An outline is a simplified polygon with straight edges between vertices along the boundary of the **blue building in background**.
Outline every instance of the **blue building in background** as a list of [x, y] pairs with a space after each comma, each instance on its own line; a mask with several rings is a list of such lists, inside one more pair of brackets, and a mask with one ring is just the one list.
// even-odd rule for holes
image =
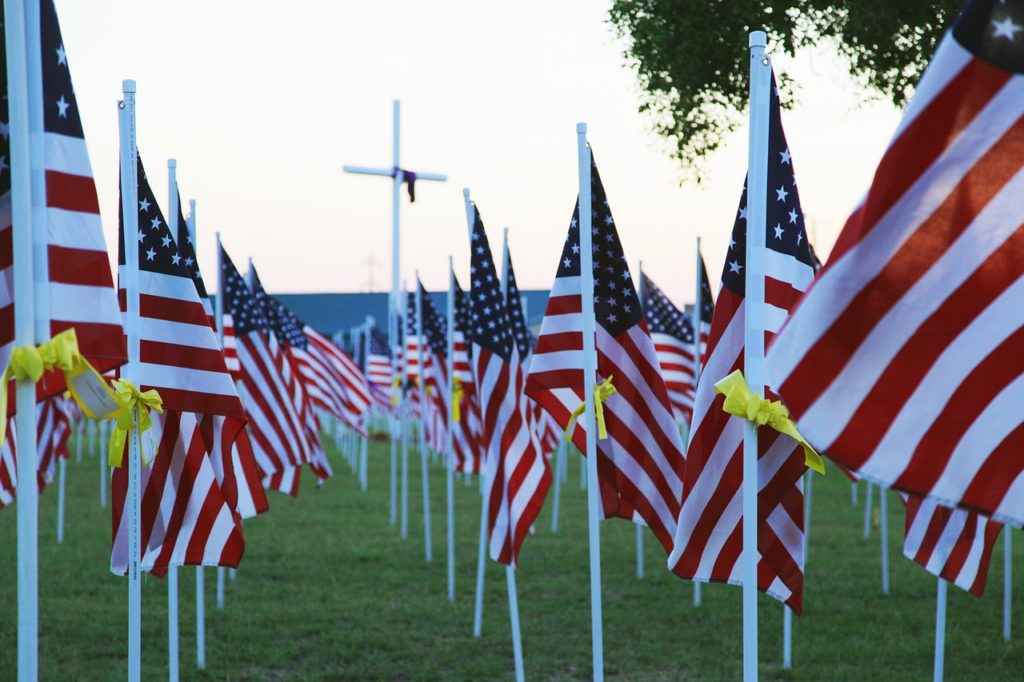
[[[308, 293], [304, 294], [272, 294], [283, 304], [316, 330], [329, 338], [339, 331], [346, 332], [364, 323], [368, 315], [374, 317], [377, 327], [385, 327], [388, 293]], [[528, 325], [535, 330], [539, 327], [546, 306], [548, 290], [520, 290], [525, 303]], [[432, 292], [430, 296], [437, 310], [445, 314], [447, 292]]]

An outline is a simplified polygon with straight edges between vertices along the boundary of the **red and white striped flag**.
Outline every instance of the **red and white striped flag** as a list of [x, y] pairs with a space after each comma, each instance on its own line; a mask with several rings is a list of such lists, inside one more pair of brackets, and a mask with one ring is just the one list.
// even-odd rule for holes
[[[59, 459], [66, 459], [70, 456], [67, 445], [71, 434], [71, 422], [69, 416], [69, 411], [73, 401], [58, 395], [37, 403], [37, 485], [40, 492], [53, 481]], [[17, 482], [16, 425], [12, 418], [8, 426], [6, 441], [0, 451], [0, 509], [14, 502]]]
[[486, 233], [479, 212], [474, 210], [475, 218], [471, 238], [471, 284], [470, 301], [472, 322], [469, 331], [472, 347], [472, 362], [483, 418], [482, 438], [488, 514], [489, 547], [491, 559], [516, 567], [522, 542], [541, 508], [551, 483], [551, 473], [530, 426], [529, 403], [524, 393], [525, 375], [513, 335]]
[[384, 334], [374, 326], [370, 330], [370, 338], [369, 349], [365, 362], [365, 371], [369, 385], [371, 396], [375, 404], [382, 408], [391, 409], [392, 371], [391, 352]]
[[690, 316], [676, 307], [663, 292], [642, 270], [639, 289], [646, 322], [650, 329], [662, 375], [664, 379], [676, 418], [689, 424], [692, 419], [695, 384], [695, 334]]
[[[43, 101], [34, 103], [44, 112], [43, 169], [32, 169], [45, 175], [45, 221], [33, 235], [33, 248], [38, 252], [33, 263], [37, 343], [68, 329], [74, 327], [80, 350], [101, 373], [127, 362], [126, 347], [100, 217], [98, 200], [82, 125], [56, 11], [52, 0], [38, 0], [40, 8], [42, 64], [28, 74], [41, 73], [41, 82], [29, 90], [40, 93]], [[4, 161], [23, 162], [11, 157], [5, 121], [4, 135], [0, 136], [0, 215], [0, 273], [7, 284], [0, 291], [0, 367], [6, 366], [14, 345], [14, 311], [11, 188], [11, 172]], [[39, 399], [59, 394], [65, 389], [63, 373], [56, 371], [47, 373], [37, 385]], [[0, 76], [0, 91], [7, 98], [7, 73], [5, 68]]]
[[[245, 548], [236, 501], [225, 497], [209, 454], [212, 444], [202, 436], [201, 420], [217, 415], [244, 423], [242, 404], [231, 380], [213, 327], [209, 307], [201, 297], [193, 251], [179, 249], [175, 233], [166, 222], [147, 179], [141, 158], [137, 158], [139, 240], [130, 247], [138, 249], [139, 315], [139, 361], [136, 375], [127, 377], [143, 390], [156, 389], [162, 397], [165, 413], [153, 415], [153, 440], [159, 444], [152, 464], [141, 471], [142, 488], [141, 521], [143, 569], [160, 572], [173, 565], [191, 564], [237, 566]], [[124, 466], [116, 467], [111, 485], [113, 540], [111, 571], [124, 575], [128, 566], [128, 534], [126, 508], [129, 461], [126, 456]], [[123, 230], [118, 263], [125, 269]], [[127, 299], [121, 289], [122, 307]]]
[[471, 359], [472, 349], [468, 332], [470, 328], [472, 313], [468, 295], [462, 289], [459, 282], [455, 279], [455, 325], [453, 331], [453, 374], [459, 390], [453, 392], [453, 397], [459, 403], [459, 418], [455, 436], [455, 471], [472, 474], [481, 474], [483, 470], [482, 437], [482, 420], [479, 397], [475, 381]]
[[[199, 426], [212, 461], [218, 484], [227, 500], [243, 519], [250, 518], [268, 510], [269, 506], [261, 482], [261, 475], [245, 428], [247, 420], [234, 416], [227, 417], [207, 414], [201, 416]], [[192, 270], [194, 284], [212, 328], [216, 329], [215, 316], [196, 256], [192, 235], [181, 211], [182, 203], [179, 196], [176, 234], [179, 255]], [[237, 372], [231, 370], [230, 358], [222, 343], [222, 351], [227, 369], [233, 381], [237, 381]], [[233, 356], [237, 368], [237, 352]]]
[[[591, 163], [591, 206], [584, 208], [592, 213], [594, 300], [598, 384], [610, 379], [617, 392], [604, 400], [604, 415], [608, 437], [596, 440], [603, 515], [608, 518], [617, 516], [646, 524], [669, 552], [683, 491], [684, 457], [682, 444], [652, 340], [646, 325], [596, 165]], [[526, 393], [556, 419], [563, 430], [569, 425], [571, 414], [584, 399], [582, 292], [579, 232], [579, 206], [577, 202], [530, 365]], [[576, 421], [571, 438], [581, 452], [586, 452], [586, 426], [581, 419]]]
[[366, 436], [366, 418], [371, 401], [369, 383], [359, 367], [343, 350], [305, 324], [302, 330], [307, 340], [305, 347], [292, 346], [292, 352], [297, 362], [299, 371], [310, 399], [314, 405], [340, 419], [361, 434]]
[[1024, 524], [1024, 413], [1018, 408], [1024, 398], [1024, 327], [1020, 311], [1024, 305], [1024, 104], [1024, 9], [1019, 2], [997, 3], [987, 1], [968, 2], [938, 49], [878, 167], [866, 197], [849, 218], [822, 273], [800, 303], [768, 354], [767, 372], [810, 443], [862, 477], [951, 506], [960, 506], [1003, 521]]
[[303, 464], [311, 461], [313, 453], [306, 432], [306, 423], [294, 406], [294, 382], [290, 373], [290, 362], [284, 356], [284, 349], [271, 331], [264, 306], [249, 289], [223, 247], [221, 253], [224, 311], [231, 315], [235, 326], [237, 347], [242, 377], [238, 388], [249, 420], [249, 432], [255, 457], [264, 477], [264, 486], [296, 496], [300, 479], [298, 472]]
[[950, 582], [980, 598], [983, 593], [992, 550], [1003, 525], [976, 512], [940, 506], [931, 500], [902, 493], [901, 497], [906, 507], [906, 519], [904, 535], [904, 555], [919, 564], [929, 572]]
[[[713, 385], [744, 365], [745, 335], [745, 294], [747, 193], [744, 189], [722, 276], [722, 284], [713, 314], [709, 342], [697, 388], [687, 459], [685, 494], [668, 567], [680, 576], [699, 581], [742, 583], [742, 554], [743, 420], [723, 412], [724, 396], [716, 393]], [[795, 441], [767, 427], [758, 429], [758, 588], [800, 612], [802, 608], [804, 525], [802, 479], [805, 468], [803, 450]], [[780, 328], [800, 293], [808, 288], [815, 274], [790, 154], [781, 122], [778, 97], [773, 77], [770, 100], [767, 183], [765, 271], [765, 303], [762, 317], [766, 322], [766, 344]]]

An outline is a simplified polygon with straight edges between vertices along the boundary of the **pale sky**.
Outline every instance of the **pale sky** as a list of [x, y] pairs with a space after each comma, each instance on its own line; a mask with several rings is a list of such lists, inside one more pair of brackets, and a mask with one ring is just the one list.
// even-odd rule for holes
[[[214, 232], [218, 230], [239, 266], [251, 255], [270, 292], [367, 291], [372, 253], [374, 290], [389, 288], [391, 235], [390, 179], [342, 174], [342, 164], [391, 166], [391, 99], [402, 99], [402, 165], [408, 169], [447, 173], [448, 183], [418, 183], [416, 204], [403, 203], [402, 273], [411, 283], [417, 267], [428, 289], [446, 289], [448, 255], [465, 284], [469, 252], [461, 188], [469, 186], [480, 208], [495, 251], [500, 251], [502, 226], [509, 226], [511, 250], [520, 289], [550, 287], [577, 192], [575, 122], [585, 120], [630, 267], [643, 260], [645, 269], [679, 304], [693, 299], [694, 240], [700, 234], [713, 286], [717, 286], [745, 172], [747, 132], [740, 130], [709, 162], [705, 184], [679, 186], [683, 173], [638, 110], [639, 87], [606, 20], [608, 2], [585, 0], [503, 3], [444, 0], [435, 2], [228, 1], [56, 0], [99, 192], [108, 245], [117, 244], [117, 102], [124, 77], [138, 81], [138, 140], [151, 182], [166, 213], [166, 160], [176, 157], [183, 200], [197, 199], [199, 257], [211, 289], [215, 281]], [[822, 256], [828, 253], [846, 216], [864, 191], [899, 116], [890, 104], [865, 101], [831, 49], [821, 47], [792, 59], [776, 58], [776, 69], [797, 79], [801, 105], [783, 115], [811, 237]]]

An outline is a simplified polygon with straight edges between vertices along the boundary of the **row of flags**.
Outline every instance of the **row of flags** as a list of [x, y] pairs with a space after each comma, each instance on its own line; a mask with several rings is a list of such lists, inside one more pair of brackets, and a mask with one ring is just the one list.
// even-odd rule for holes
[[[1024, 33], [999, 28], [1024, 18], [1020, 3], [969, 2], [941, 45], [860, 206], [853, 212], [824, 268], [810, 245], [773, 78], [769, 104], [765, 243], [752, 249], [764, 265], [764, 302], [747, 300], [747, 186], [743, 189], [716, 302], [705, 273], [694, 316], [683, 312], [641, 271], [636, 288], [592, 153], [588, 204], [574, 209], [537, 339], [530, 338], [506, 242], [500, 275], [478, 207], [470, 204], [470, 282], [466, 292], [451, 274], [449, 314], [442, 316], [418, 281], [390, 340], [373, 327], [352, 354], [310, 328], [265, 291], [254, 269], [244, 278], [222, 246], [218, 247], [221, 316], [209, 301], [175, 185], [176, 209], [164, 216], [137, 156], [139, 242], [119, 245], [119, 280], [126, 281], [126, 247], [138, 251], [140, 355], [132, 381], [160, 393], [165, 409], [147, 435], [156, 457], [142, 472], [142, 568], [156, 573], [183, 564], [238, 566], [244, 551], [243, 521], [269, 509], [264, 488], [297, 495], [303, 466], [321, 480], [332, 475], [320, 438], [320, 415], [326, 413], [366, 436], [371, 409], [419, 420], [426, 446], [449, 453], [454, 470], [483, 474], [487, 545], [491, 558], [514, 568], [552, 481], [548, 459], [563, 431], [582, 452], [594, 441], [601, 518], [623, 518], [651, 528], [678, 576], [697, 581], [742, 582], [743, 422], [727, 414], [715, 383], [745, 365], [748, 306], [757, 305], [769, 376], [767, 398], [784, 400], [807, 439], [848, 473], [900, 490], [907, 508], [904, 553], [933, 573], [980, 595], [990, 553], [1002, 523], [1024, 524], [1019, 451], [1024, 439], [1020, 404], [1021, 264], [1024, 260], [1024, 184], [1020, 151], [1024, 146]], [[73, 327], [82, 353], [101, 372], [116, 372], [127, 360], [123, 322], [127, 298], [110, 276], [89, 159], [52, 0], [41, 0], [44, 121], [45, 230], [34, 235], [36, 332], [44, 339]], [[763, 427], [757, 432], [757, 587], [800, 613], [804, 575], [804, 451], [791, 437]], [[53, 371], [37, 382], [40, 486], [66, 448], [75, 406], [63, 396], [64, 376]], [[127, 464], [114, 471], [111, 570], [123, 574], [128, 567]], [[0, 268], [12, 282], [11, 168], [0, 168]], [[8, 504], [15, 490], [16, 443], [11, 428], [0, 452], [0, 502]], [[0, 291], [0, 363], [13, 351], [15, 290]], [[598, 384], [596, 434], [578, 415], [589, 378]], [[585, 330], [594, 329], [595, 377], [585, 377]], [[10, 158], [8, 137], [0, 136], [2, 158]]]
[[[238, 566], [244, 552], [243, 521], [269, 509], [264, 487], [297, 494], [301, 466], [308, 464], [319, 479], [331, 474], [319, 440], [318, 412], [329, 414], [364, 432], [372, 393], [364, 372], [345, 352], [304, 324], [264, 290], [255, 273], [247, 284], [221, 249], [224, 316], [217, 320], [196, 259], [193, 235], [183, 214], [177, 186], [170, 187], [173, 208], [165, 215], [148, 180], [141, 157], [136, 155], [137, 172], [138, 262], [139, 300], [139, 360], [130, 379], [142, 390], [157, 390], [164, 408], [143, 438], [156, 457], [141, 472], [142, 569], [163, 574], [172, 565]], [[124, 327], [126, 262], [124, 233], [119, 231], [119, 290], [114, 286], [100, 220], [96, 190], [64, 45], [53, 0], [39, 0], [44, 141], [40, 172], [45, 181], [46, 205], [33, 235], [35, 284], [33, 290], [37, 337], [42, 341], [73, 328], [81, 354], [108, 380], [117, 378], [127, 359]], [[37, 470], [40, 489], [52, 479], [57, 459], [67, 458], [71, 425], [83, 417], [75, 402], [65, 395], [64, 373], [52, 370], [37, 383]], [[18, 292], [13, 289], [12, 166], [29, 160], [10, 157], [7, 96], [0, 105], [6, 131], [0, 142], [0, 265], [9, 284], [0, 295], [0, 364], [7, 365], [14, 346], [13, 310]], [[111, 570], [123, 574], [128, 567], [127, 499], [128, 463], [113, 469]], [[17, 487], [16, 431], [13, 422], [0, 451], [0, 505], [11, 504]], [[8, 91], [5, 43], [5, 68], [0, 70], [3, 92]]]

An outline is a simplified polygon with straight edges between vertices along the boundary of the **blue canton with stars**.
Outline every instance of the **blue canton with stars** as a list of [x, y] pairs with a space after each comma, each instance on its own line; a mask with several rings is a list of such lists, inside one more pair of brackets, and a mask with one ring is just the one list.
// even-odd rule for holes
[[[782, 126], [778, 94], [773, 73], [771, 86], [768, 154], [766, 230], [766, 247], [813, 267], [813, 262], [805, 230], [803, 213], [799, 199], [791, 156]], [[739, 296], [745, 296], [745, 269], [747, 217], [747, 189], [745, 181], [737, 217], [733, 230], [722, 278], [723, 285]]]
[[55, 7], [52, 0], [41, 0], [41, 32], [44, 128], [46, 132], [56, 133], [84, 140], [84, 134], [67, 60]]
[[474, 343], [488, 350], [508, 362], [512, 359], [513, 341], [510, 322], [500, 287], [488, 240], [479, 210], [475, 210], [475, 219], [471, 236], [471, 256], [470, 325], [468, 335]]
[[698, 255], [701, 261], [701, 271], [702, 275], [701, 290], [701, 300], [700, 323], [710, 325], [711, 323], [714, 311], [714, 301], [710, 285], [706, 266], [702, 255]]
[[302, 324], [294, 314], [266, 292], [257, 273], [253, 267], [252, 271], [253, 277], [252, 295], [257, 304], [262, 305], [269, 330], [275, 335], [280, 343], [285, 343], [297, 348], [306, 348], [307, 340], [302, 330]]
[[232, 317], [234, 331], [236, 336], [242, 336], [254, 331], [269, 333], [269, 326], [263, 306], [252, 294], [245, 282], [225, 250], [221, 246], [221, 279], [224, 291], [224, 311]]
[[952, 29], [953, 35], [960, 44], [980, 59], [1009, 72], [1020, 74], [1024, 72], [1024, 0], [972, 0], [963, 7]]
[[178, 223], [176, 233], [177, 244], [179, 252], [186, 262], [193, 262], [192, 271], [197, 291], [202, 299], [208, 298], [208, 294], [204, 284], [197, 260], [193, 242], [186, 222], [182, 212], [182, 205], [180, 193], [178, 195]]
[[[141, 160], [141, 156], [137, 156], [138, 190], [138, 230], [139, 270], [194, 279], [194, 257], [186, 256], [181, 253], [158, 205], [149, 183]], [[119, 201], [119, 265], [125, 265], [124, 238], [122, 215]]]
[[[83, 131], [57, 16], [52, 0], [42, 0], [40, 16], [43, 94], [44, 128], [46, 132], [60, 134], [84, 140]], [[0, 70], [0, 92], [5, 93], [0, 99], [0, 196], [11, 188], [9, 138], [9, 112], [6, 94], [8, 90], [7, 69]], [[5, 35], [0, 33], [0, 46], [6, 55]], [[0, 25], [4, 9], [0, 7]]]
[[673, 337], [684, 343], [692, 345], [694, 341], [694, 332], [690, 316], [679, 310], [668, 298], [660, 288], [641, 271], [640, 276], [644, 312], [648, 323], [649, 329], [652, 333], [662, 333]]
[[391, 351], [388, 345], [386, 337], [384, 333], [376, 327], [372, 327], [370, 331], [370, 342], [369, 355], [376, 355], [391, 358]]
[[447, 355], [447, 320], [440, 315], [421, 282], [418, 287], [421, 301], [421, 310], [423, 317], [423, 335], [426, 340], [426, 344], [437, 358], [445, 359]]
[[455, 291], [455, 331], [461, 331], [464, 335], [466, 351], [469, 357], [472, 357], [472, 344], [469, 343], [470, 337], [469, 333], [472, 313], [470, 303], [469, 296], [461, 287], [457, 279], [454, 280]]
[[533, 338], [526, 324], [526, 320], [523, 311], [522, 302], [510, 256], [506, 263], [506, 304], [516, 345], [521, 359], [526, 359], [533, 349]]
[[[613, 336], [618, 336], [642, 320], [642, 311], [609, 207], [607, 198], [592, 153], [591, 158], [591, 200], [593, 265], [594, 281], [594, 305], [596, 321]], [[580, 277], [579, 216], [579, 199], [577, 201], [556, 277]]]

